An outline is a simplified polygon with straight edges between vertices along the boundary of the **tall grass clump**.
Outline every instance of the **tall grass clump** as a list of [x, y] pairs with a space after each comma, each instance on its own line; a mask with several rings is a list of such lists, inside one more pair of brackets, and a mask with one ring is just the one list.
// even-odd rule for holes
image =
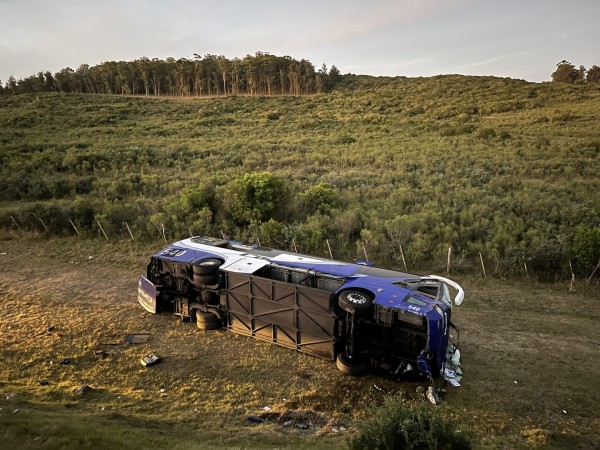
[[440, 409], [433, 409], [426, 403], [411, 404], [403, 400], [402, 396], [388, 396], [385, 400], [383, 405], [369, 418], [357, 426], [357, 432], [350, 438], [349, 447], [354, 450], [373, 449], [470, 449], [472, 440], [471, 433], [458, 427], [458, 425], [445, 418]]

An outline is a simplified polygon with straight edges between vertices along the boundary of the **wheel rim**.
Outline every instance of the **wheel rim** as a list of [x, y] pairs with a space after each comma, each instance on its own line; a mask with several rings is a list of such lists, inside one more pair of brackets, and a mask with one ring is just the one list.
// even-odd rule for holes
[[367, 303], [367, 299], [364, 295], [357, 293], [349, 293], [346, 298], [349, 302], [353, 304], [360, 305]]

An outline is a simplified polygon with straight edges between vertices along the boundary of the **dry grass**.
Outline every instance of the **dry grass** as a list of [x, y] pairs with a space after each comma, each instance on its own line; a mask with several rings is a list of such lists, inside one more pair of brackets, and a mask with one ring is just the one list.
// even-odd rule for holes
[[[337, 447], [345, 445], [353, 424], [380, 403], [383, 395], [374, 385], [388, 392], [404, 391], [409, 398], [415, 398], [415, 384], [401, 383], [373, 376], [355, 379], [342, 376], [332, 363], [223, 331], [200, 333], [193, 324], [181, 322], [171, 316], [146, 314], [136, 303], [137, 274], [143, 272], [148, 258], [156, 246], [126, 242], [107, 244], [100, 241], [69, 239], [44, 240], [13, 236], [0, 244], [0, 287], [0, 440], [14, 448], [111, 447], [135, 448], [254, 447]], [[463, 388], [448, 392], [444, 412], [471, 427], [484, 447], [546, 446], [567, 448], [573, 445], [591, 448], [600, 443], [595, 433], [600, 424], [596, 411], [599, 387], [597, 292], [578, 285], [578, 291], [568, 294], [568, 287], [493, 280], [464, 280], [468, 297], [454, 318], [462, 331], [461, 341], [465, 375]], [[152, 336], [147, 344], [126, 345], [121, 342], [126, 333], [145, 332]], [[138, 359], [153, 350], [164, 358], [162, 363], [149, 369], [141, 366]], [[287, 421], [312, 425], [307, 431], [282, 425]], [[80, 397], [72, 392], [84, 383], [94, 388]], [[248, 416], [263, 417], [263, 424], [248, 423]], [[94, 357], [95, 350], [104, 350], [104, 357]], [[71, 361], [67, 366], [59, 364], [65, 357]]]

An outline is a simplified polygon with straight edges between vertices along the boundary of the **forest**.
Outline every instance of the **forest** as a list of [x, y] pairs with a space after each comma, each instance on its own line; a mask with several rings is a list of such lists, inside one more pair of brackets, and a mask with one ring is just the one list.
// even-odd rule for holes
[[318, 71], [310, 61], [303, 59], [299, 61], [287, 56], [282, 57], [260, 52], [242, 58], [229, 59], [221, 55], [194, 55], [193, 59], [182, 58], [152, 59], [145, 57], [132, 61], [110, 61], [92, 66], [83, 63], [75, 70], [67, 67], [54, 74], [49, 71], [41, 72], [20, 80], [10, 77], [3, 86], [0, 82], [0, 94], [14, 94], [48, 92], [161, 96], [209, 96], [232, 95], [302, 95], [326, 92], [341, 75], [334, 65], [329, 71], [324, 64]]
[[[143, 61], [68, 72], [63, 80], [52, 75], [54, 89], [0, 96], [0, 226], [6, 234], [28, 232], [44, 235], [79, 235], [95, 239], [175, 240], [191, 235], [215, 235], [329, 257], [346, 260], [367, 258], [379, 265], [415, 271], [445, 271], [449, 247], [452, 251], [452, 271], [480, 273], [485, 266], [488, 276], [522, 275], [547, 279], [591, 276], [600, 258], [600, 180], [598, 176], [600, 145], [600, 83], [534, 83], [506, 78], [451, 75], [422, 78], [340, 75], [336, 68], [316, 70], [310, 64], [263, 54], [239, 61], [246, 70], [214, 69], [211, 76], [193, 74], [218, 61], [207, 58], [171, 62], [182, 69], [153, 81], [163, 62]], [[157, 69], [144, 75], [128, 78], [127, 70], [146, 65]], [[247, 67], [271, 61], [273, 70], [254, 72]]]

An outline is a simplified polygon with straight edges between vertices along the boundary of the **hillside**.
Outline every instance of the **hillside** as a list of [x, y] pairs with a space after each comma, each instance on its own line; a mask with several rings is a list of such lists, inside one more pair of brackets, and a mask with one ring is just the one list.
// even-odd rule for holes
[[74, 234], [70, 218], [83, 235], [102, 237], [98, 223], [112, 240], [129, 237], [125, 222], [139, 239], [163, 240], [163, 225], [168, 240], [192, 234], [227, 235], [240, 240], [290, 248], [296, 243], [298, 251], [328, 255], [327, 238], [337, 259], [363, 258], [362, 242], [372, 261], [401, 268], [403, 253], [409, 270], [445, 268], [448, 246], [452, 247], [454, 271], [480, 272], [480, 253], [490, 275], [531, 272], [545, 278], [570, 274], [570, 260], [578, 276], [590, 274], [599, 256], [581, 249], [598, 247], [599, 197], [598, 156], [600, 149], [600, 88], [595, 84], [534, 83], [490, 77], [444, 76], [412, 79], [345, 76], [332, 93], [307, 96], [239, 96], [200, 98], [163, 98], [66, 94], [0, 96], [0, 227], [29, 229], [52, 234]]

